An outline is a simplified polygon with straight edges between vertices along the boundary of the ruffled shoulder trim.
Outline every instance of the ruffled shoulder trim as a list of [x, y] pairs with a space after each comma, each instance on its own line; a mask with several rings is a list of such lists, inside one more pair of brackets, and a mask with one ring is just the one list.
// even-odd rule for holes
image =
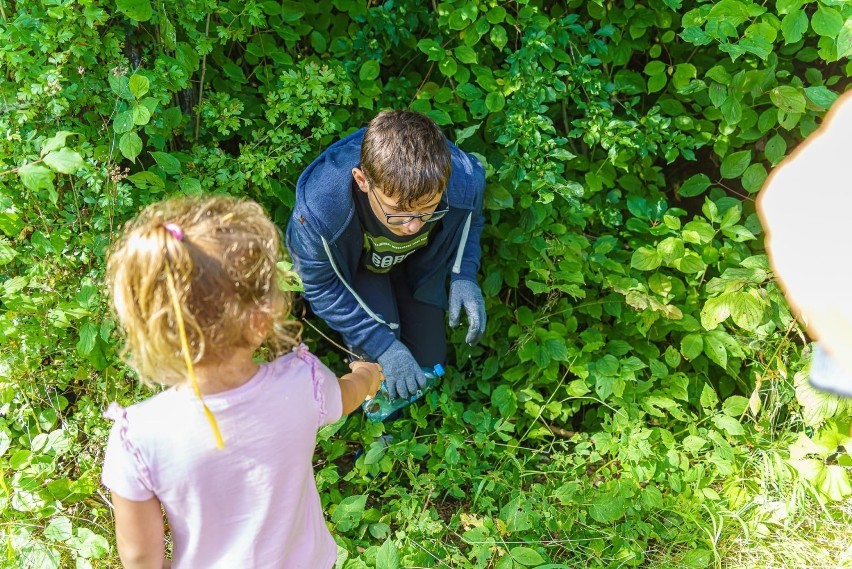
[[322, 364], [316, 356], [312, 354], [304, 344], [301, 344], [293, 350], [300, 360], [309, 365], [311, 374], [311, 379], [313, 390], [313, 396], [319, 407], [319, 417], [318, 426], [323, 426], [327, 413], [326, 407], [325, 392], [323, 386], [323, 378], [319, 371]]
[[104, 412], [102, 416], [115, 422], [118, 428], [118, 432], [122, 446], [125, 450], [133, 459], [136, 464], [141, 483], [149, 490], [153, 492], [153, 484], [150, 472], [142, 457], [141, 453], [137, 447], [133, 444], [128, 435], [129, 427], [129, 422], [127, 414], [127, 410], [115, 402], [112, 402]]

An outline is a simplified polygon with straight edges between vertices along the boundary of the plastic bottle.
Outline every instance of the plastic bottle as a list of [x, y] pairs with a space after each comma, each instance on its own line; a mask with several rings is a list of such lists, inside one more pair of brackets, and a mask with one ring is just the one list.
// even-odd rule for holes
[[445, 373], [444, 369], [440, 364], [436, 364], [433, 368], [421, 367], [427, 379], [425, 387], [407, 398], [390, 399], [384, 381], [381, 388], [372, 399], [365, 401], [362, 405], [363, 410], [368, 419], [373, 422], [380, 422], [384, 420], [396, 411], [409, 405], [434, 388], [438, 381]]

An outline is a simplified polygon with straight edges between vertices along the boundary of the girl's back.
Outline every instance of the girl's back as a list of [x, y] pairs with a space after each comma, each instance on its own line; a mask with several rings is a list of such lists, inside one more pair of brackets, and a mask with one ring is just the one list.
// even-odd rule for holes
[[330, 567], [336, 559], [336, 544], [325, 525], [313, 477], [312, 458], [318, 426], [336, 421], [341, 415], [341, 396], [335, 375], [302, 347], [260, 368], [260, 372], [240, 387], [203, 398], [215, 416], [225, 438], [225, 449], [217, 449], [199, 400], [187, 386], [172, 388], [126, 410], [116, 407], [111, 410], [116, 422], [111, 434], [103, 476], [104, 484], [125, 498], [142, 501], [157, 496], [165, 509], [174, 539], [173, 568], [296, 567]]

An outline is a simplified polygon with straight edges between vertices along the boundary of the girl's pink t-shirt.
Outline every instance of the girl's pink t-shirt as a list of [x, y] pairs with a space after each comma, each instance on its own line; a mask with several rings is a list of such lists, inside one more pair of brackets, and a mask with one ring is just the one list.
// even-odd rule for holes
[[337, 547], [325, 523], [311, 463], [319, 427], [336, 421], [342, 416], [342, 399], [336, 376], [303, 347], [264, 366], [243, 386], [204, 398], [216, 418], [226, 446], [217, 450], [212, 429], [194, 392], [186, 386], [172, 388], [124, 410], [113, 403], [107, 415], [116, 420], [109, 438], [102, 476], [103, 485], [126, 500], [143, 501], [156, 497], [164, 506], [173, 540], [173, 569], [292, 568], [330, 568], [335, 564]]

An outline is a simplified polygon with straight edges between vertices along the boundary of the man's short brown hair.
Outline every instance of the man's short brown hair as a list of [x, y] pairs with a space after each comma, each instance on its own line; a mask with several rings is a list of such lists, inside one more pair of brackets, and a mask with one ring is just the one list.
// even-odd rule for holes
[[399, 207], [404, 208], [440, 193], [445, 189], [451, 170], [451, 155], [446, 137], [435, 122], [423, 114], [406, 110], [382, 111], [368, 124], [363, 140], [360, 157], [360, 166], [368, 181], [390, 198], [396, 199]]

